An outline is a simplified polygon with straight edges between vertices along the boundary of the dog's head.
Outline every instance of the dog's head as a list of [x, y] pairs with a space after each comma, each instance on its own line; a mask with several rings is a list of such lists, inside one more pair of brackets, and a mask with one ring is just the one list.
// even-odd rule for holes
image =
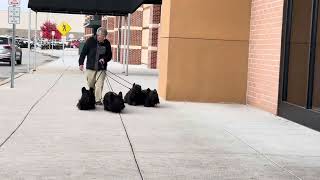
[[84, 86], [81, 90], [81, 92], [82, 94], [80, 99], [77, 105], [80, 110], [83, 110], [94, 109], [95, 98], [94, 95], [93, 89], [87, 90]]
[[132, 89], [131, 88], [132, 92], [139, 93], [143, 90], [142, 89], [140, 85], [134, 83]]
[[112, 93], [111, 92], [107, 94], [108, 97], [107, 98], [108, 104], [105, 104], [105, 106], [109, 106], [104, 109], [108, 109], [112, 111], [113, 112], [119, 112], [123, 109], [125, 108], [122, 92], [118, 93], [120, 94]]
[[152, 91], [149, 91], [149, 96], [150, 100], [154, 105], [155, 103], [155, 105], [160, 103], [158, 94], [156, 89]]

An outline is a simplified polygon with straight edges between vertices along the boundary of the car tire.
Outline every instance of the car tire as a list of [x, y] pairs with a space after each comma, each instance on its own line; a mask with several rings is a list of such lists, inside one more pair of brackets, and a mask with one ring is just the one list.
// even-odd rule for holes
[[18, 65], [21, 65], [22, 63], [22, 59], [20, 57], [20, 59], [16, 61]]
[[21, 59], [17, 60], [17, 64], [20, 65], [22, 64], [22, 51], [20, 54], [20, 58]]

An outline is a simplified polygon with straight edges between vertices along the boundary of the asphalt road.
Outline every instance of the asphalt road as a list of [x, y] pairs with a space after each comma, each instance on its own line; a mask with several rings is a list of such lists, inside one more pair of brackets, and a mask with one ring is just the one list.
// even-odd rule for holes
[[[23, 49], [22, 52], [23, 56], [22, 57], [22, 64], [20, 65], [16, 65], [15, 68], [15, 74], [26, 72], [27, 72], [28, 65], [29, 61], [29, 58], [27, 49]], [[0, 81], [1, 81], [10, 77], [11, 77], [11, 67], [8, 63], [4, 63], [0, 62]], [[54, 58], [38, 53], [37, 54], [37, 66], [47, 63], [54, 60]], [[31, 69], [33, 66], [34, 52], [32, 52], [31, 55]]]

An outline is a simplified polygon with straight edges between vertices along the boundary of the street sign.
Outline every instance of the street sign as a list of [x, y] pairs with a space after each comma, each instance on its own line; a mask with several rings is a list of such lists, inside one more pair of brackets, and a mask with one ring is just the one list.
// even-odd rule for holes
[[57, 29], [59, 30], [59, 31], [62, 35], [63, 36], [67, 36], [65, 35], [71, 31], [71, 27], [68, 23], [64, 22], [60, 24]]
[[20, 7], [10, 6], [9, 5], [8, 12], [8, 23], [11, 24], [20, 24]]
[[8, 0], [8, 3], [11, 7], [12, 5], [16, 6], [20, 6], [20, 0]]

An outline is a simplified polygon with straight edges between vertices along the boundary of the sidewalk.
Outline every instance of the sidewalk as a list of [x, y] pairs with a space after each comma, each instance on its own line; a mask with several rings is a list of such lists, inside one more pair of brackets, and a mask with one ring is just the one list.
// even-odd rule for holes
[[[194, 103], [182, 102], [169, 102], [161, 101], [161, 105], [157, 108], [150, 108], [126, 106], [125, 111], [121, 115], [105, 112], [100, 106], [96, 111], [84, 112], [77, 110], [75, 105], [80, 96], [81, 87], [85, 85], [84, 74], [78, 71], [77, 56], [73, 55], [66, 55], [64, 63], [59, 60], [40, 67], [38, 71], [33, 74], [27, 74], [16, 80], [16, 89], [9, 89], [8, 85], [0, 86], [0, 144], [5, 141], [16, 128], [21, 125], [11, 137], [0, 148], [0, 180], [15, 179], [53, 179], [62, 180], [66, 179], [79, 180], [95, 179], [108, 180], [126, 179], [131, 180], [141, 179], [150, 180], [222, 180], [227, 179], [246, 180], [250, 179], [269, 180], [290, 180], [295, 179], [318, 180], [320, 176], [320, 133], [251, 107], [240, 105]], [[127, 79], [140, 84], [145, 88], [157, 88], [158, 71], [142, 68], [138, 66], [130, 66], [130, 75]], [[116, 63], [110, 63], [109, 68], [113, 73], [122, 73], [122, 66]], [[127, 89], [111, 81], [114, 90], [126, 93]], [[134, 151], [134, 157], [122, 120], [125, 126]]]

